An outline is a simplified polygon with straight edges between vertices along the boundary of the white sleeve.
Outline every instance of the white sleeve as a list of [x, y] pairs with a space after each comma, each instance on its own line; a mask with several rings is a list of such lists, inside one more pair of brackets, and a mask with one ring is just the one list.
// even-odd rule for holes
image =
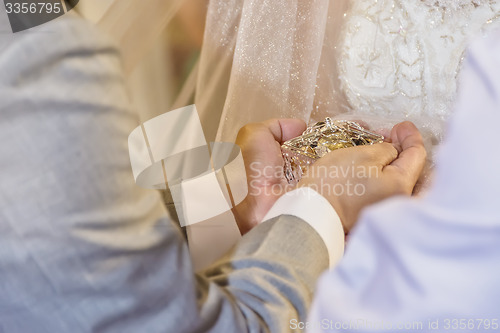
[[314, 190], [308, 187], [301, 187], [285, 194], [278, 200], [263, 219], [264, 222], [280, 215], [292, 215], [302, 219], [314, 228], [322, 238], [328, 250], [330, 261], [330, 268], [336, 265], [343, 255], [344, 251], [344, 238], [345, 236], [342, 224], [338, 215], [330, 203], [320, 194]]

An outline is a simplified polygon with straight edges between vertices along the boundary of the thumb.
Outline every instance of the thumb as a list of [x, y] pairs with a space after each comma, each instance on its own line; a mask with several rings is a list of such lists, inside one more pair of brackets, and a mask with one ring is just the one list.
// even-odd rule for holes
[[263, 121], [263, 125], [267, 127], [274, 137], [280, 144], [301, 135], [306, 129], [306, 124], [303, 120], [299, 119], [271, 119], [264, 122]]
[[389, 172], [396, 172], [406, 177], [409, 182], [414, 185], [418, 179], [422, 171], [425, 164], [427, 154], [423, 142], [422, 136], [414, 124], [408, 121], [395, 125], [391, 133], [391, 139], [394, 146], [400, 153], [397, 159], [392, 162], [387, 168]]

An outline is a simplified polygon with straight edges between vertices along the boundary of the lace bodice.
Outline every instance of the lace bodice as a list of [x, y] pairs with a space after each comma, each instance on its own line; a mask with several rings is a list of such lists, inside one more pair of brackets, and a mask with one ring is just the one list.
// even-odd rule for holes
[[499, 25], [500, 4], [495, 1], [471, 0], [376, 0], [372, 1], [359, 0], [351, 2], [351, 6], [344, 15], [345, 19], [337, 57], [340, 85], [350, 107], [354, 113], [382, 117], [405, 118], [416, 121], [422, 126], [431, 125], [439, 120], [445, 120], [450, 112], [457, 88], [457, 78], [468, 42], [470, 38]]

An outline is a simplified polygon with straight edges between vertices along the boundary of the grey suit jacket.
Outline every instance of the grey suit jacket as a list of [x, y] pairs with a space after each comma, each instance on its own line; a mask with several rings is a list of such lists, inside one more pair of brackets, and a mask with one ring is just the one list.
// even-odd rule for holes
[[290, 216], [284, 216], [263, 224], [253, 230], [222, 260], [201, 274], [194, 275], [186, 243], [179, 230], [168, 218], [159, 193], [138, 188], [132, 178], [127, 147], [127, 136], [138, 124], [138, 115], [131, 109], [121, 70], [120, 56], [116, 49], [86, 22], [68, 15], [29, 32], [13, 35], [6, 28], [6, 17], [1, 17], [0, 52], [0, 332], [16, 333], [101, 332], [288, 332], [290, 319], [305, 320], [317, 276], [327, 268], [328, 255], [320, 236], [305, 222]]

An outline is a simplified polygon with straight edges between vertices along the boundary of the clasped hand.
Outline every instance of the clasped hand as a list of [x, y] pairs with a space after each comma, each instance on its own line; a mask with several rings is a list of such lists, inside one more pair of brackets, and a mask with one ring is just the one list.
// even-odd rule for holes
[[[421, 134], [411, 122], [403, 122], [395, 126], [386, 142], [370, 146], [360, 146], [333, 151], [319, 160], [310, 167], [297, 186], [309, 186], [324, 196], [332, 205], [338, 214], [347, 233], [355, 224], [362, 209], [394, 195], [411, 195], [425, 164], [426, 154]], [[258, 224], [281, 195], [297, 187], [288, 184], [283, 176], [283, 160], [280, 147], [282, 143], [301, 134], [307, 126], [302, 120], [292, 119], [273, 119], [265, 122], [246, 125], [240, 130], [236, 142], [240, 146], [245, 164], [248, 186], [248, 194], [244, 201], [233, 210], [241, 232], [245, 233]]]

